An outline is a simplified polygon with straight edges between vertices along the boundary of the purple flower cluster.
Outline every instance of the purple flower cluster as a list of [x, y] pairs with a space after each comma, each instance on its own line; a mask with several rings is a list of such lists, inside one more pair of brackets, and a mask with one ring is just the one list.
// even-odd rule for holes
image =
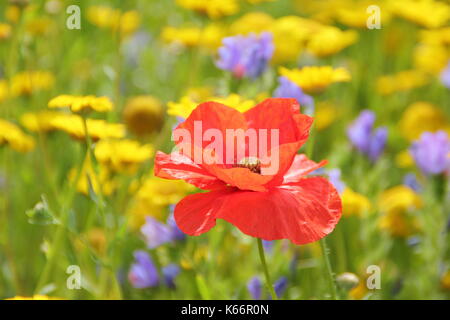
[[314, 112], [314, 101], [312, 97], [304, 93], [300, 87], [285, 77], [282, 76], [278, 78], [279, 82], [278, 86], [274, 92], [274, 97], [279, 98], [295, 98], [303, 109], [304, 106], [305, 110], [301, 113], [312, 115]]
[[[247, 285], [247, 289], [254, 300], [258, 300], [262, 299], [262, 282], [259, 277], [255, 276], [248, 281]], [[283, 295], [287, 288], [288, 282], [287, 278], [283, 276], [282, 276], [275, 282], [274, 287], [275, 293], [279, 299], [282, 295]], [[270, 297], [267, 298], [270, 299]]]
[[[131, 267], [128, 274], [128, 278], [133, 287], [139, 289], [155, 287], [160, 284], [159, 274], [157, 268], [154, 263], [147, 251], [139, 250], [134, 252], [135, 262]], [[171, 289], [175, 289], [175, 278], [179, 274], [180, 268], [174, 264], [170, 264], [162, 268], [162, 273], [165, 284]]]
[[356, 120], [351, 124], [347, 130], [347, 135], [353, 145], [361, 152], [369, 157], [372, 161], [376, 161], [384, 150], [387, 138], [387, 128], [381, 127], [374, 129], [375, 115], [372, 111], [364, 110], [360, 114]]
[[153, 249], [163, 244], [172, 242], [176, 241], [180, 241], [185, 239], [185, 235], [178, 227], [174, 219], [172, 213], [167, 220], [167, 224], [162, 223], [155, 219], [151, 217], [146, 217], [146, 223], [142, 226], [141, 231], [144, 236], [146, 242], [149, 249]]
[[272, 56], [274, 51], [274, 46], [272, 40], [273, 37], [271, 33], [265, 32], [258, 35], [252, 33], [247, 36], [240, 35], [231, 37], [227, 37], [222, 40], [222, 46], [218, 49], [219, 59], [216, 63], [217, 67], [223, 70], [232, 72], [235, 77], [240, 78], [244, 77], [257, 78], [266, 70], [268, 63]]
[[438, 131], [434, 133], [428, 132], [424, 132], [417, 141], [414, 142], [410, 149], [410, 152], [416, 163], [423, 173], [427, 175], [438, 175], [450, 169], [450, 141], [446, 132], [442, 131]]

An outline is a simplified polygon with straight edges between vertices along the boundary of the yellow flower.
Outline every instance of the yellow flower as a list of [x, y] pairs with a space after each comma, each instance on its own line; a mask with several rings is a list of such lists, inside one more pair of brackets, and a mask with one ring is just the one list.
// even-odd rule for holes
[[[101, 139], [110, 138], [123, 138], [125, 135], [125, 127], [123, 124], [115, 123], [109, 123], [103, 120], [95, 119], [87, 119], [87, 123], [88, 133], [92, 140], [95, 142]], [[51, 120], [51, 124], [55, 129], [63, 131], [69, 134], [73, 138], [77, 140], [84, 141], [85, 139], [85, 130], [83, 121], [82, 117], [75, 115], [64, 115]]]
[[341, 196], [342, 200], [343, 210], [342, 212], [343, 216], [356, 216], [360, 217], [366, 212], [370, 210], [371, 206], [369, 199], [363, 195], [355, 192], [346, 186]]
[[95, 172], [91, 164], [90, 157], [86, 156], [80, 173], [78, 172], [78, 168], [72, 168], [69, 172], [68, 177], [69, 181], [76, 184], [76, 188], [78, 192], [88, 196], [90, 188], [97, 194], [101, 193], [102, 194], [107, 196], [113, 193], [117, 186], [116, 182], [111, 179], [109, 171], [105, 167], [101, 166], [100, 167], [99, 173], [95, 173]]
[[327, 128], [337, 119], [338, 115], [338, 110], [336, 106], [329, 101], [322, 101], [317, 104], [315, 108], [314, 119], [314, 125], [316, 129], [320, 131], [325, 129]]
[[0, 146], [5, 145], [9, 145], [13, 149], [19, 152], [27, 152], [33, 149], [35, 145], [34, 139], [30, 136], [26, 135], [19, 127], [12, 123], [2, 119], [0, 119]]
[[187, 118], [190, 114], [201, 102], [212, 101], [224, 104], [237, 110], [241, 112], [245, 112], [256, 104], [253, 100], [247, 100], [243, 98], [237, 94], [231, 94], [226, 97], [211, 97], [202, 101], [195, 101], [189, 96], [185, 96], [181, 98], [179, 102], [168, 102], [168, 114], [174, 116], [178, 116], [183, 118]]
[[222, 38], [226, 36], [225, 29], [221, 25], [217, 24], [210, 24], [204, 28], [192, 27], [183, 27], [179, 28], [171, 27], [165, 27], [162, 32], [161, 36], [162, 40], [168, 43], [178, 43], [186, 47], [200, 47], [212, 50], [214, 50], [221, 46], [221, 42]]
[[123, 114], [124, 121], [129, 131], [138, 136], [145, 136], [161, 130], [164, 120], [164, 116], [162, 104], [158, 99], [152, 96], [136, 96], [128, 100], [124, 109]]
[[450, 27], [444, 27], [444, 28], [429, 30], [424, 30], [420, 31], [419, 36], [421, 42], [426, 44], [433, 45], [450, 45]]
[[358, 38], [357, 32], [353, 30], [343, 31], [335, 27], [324, 27], [319, 31], [311, 36], [307, 44], [307, 50], [317, 57], [324, 57], [333, 55], [337, 53], [356, 42]]
[[398, 92], [406, 91], [423, 86], [427, 84], [429, 80], [427, 76], [423, 72], [416, 70], [405, 70], [392, 75], [385, 75], [377, 79], [376, 87], [377, 85], [377, 92], [382, 95], [389, 95]]
[[202, 0], [176, 0], [177, 5], [184, 8], [206, 15], [213, 19], [220, 18], [224, 16], [232, 15], [238, 12], [239, 8], [238, 2], [235, 0], [210, 0], [206, 1]]
[[44, 90], [48, 90], [52, 88], [54, 84], [55, 80], [54, 75], [47, 71], [30, 71], [28, 72], [23, 72], [15, 75], [11, 80], [10, 87], [10, 91], [13, 96], [26, 95], [30, 95], [34, 92]]
[[437, 28], [446, 25], [450, 17], [450, 6], [440, 1], [426, 0], [396, 0], [390, 2], [392, 11], [396, 15], [423, 27], [430, 28]]
[[6, 80], [0, 79], [0, 103], [7, 99], [9, 95], [9, 89], [8, 84]]
[[403, 185], [400, 185], [384, 191], [380, 196], [378, 203], [379, 208], [383, 215], [380, 220], [379, 224], [380, 228], [385, 230], [395, 237], [407, 237], [419, 231], [420, 230], [418, 222], [416, 218], [410, 215], [410, 211], [422, 207], [422, 202], [420, 198], [413, 190], [408, 187]]
[[112, 8], [107, 6], [89, 6], [87, 13], [87, 18], [89, 22], [98, 27], [104, 29], [108, 29], [115, 32], [119, 32], [122, 36], [126, 36], [136, 31], [140, 24], [140, 16], [138, 12], [134, 10], [123, 12], [121, 10]]
[[53, 24], [53, 20], [47, 17], [36, 17], [26, 23], [26, 28], [27, 32], [34, 36], [44, 35], [48, 33], [51, 29], [55, 27]]
[[137, 170], [139, 165], [148, 160], [154, 155], [154, 148], [150, 145], [140, 145], [137, 141], [125, 139], [126, 140], [102, 140], [97, 143], [95, 147], [95, 155], [97, 160], [103, 165], [113, 171], [124, 173], [133, 173]]
[[84, 96], [61, 95], [56, 97], [49, 101], [48, 106], [50, 108], [62, 108], [69, 107], [72, 112], [77, 112], [88, 111], [95, 110], [93, 111], [104, 112], [110, 111], [113, 109], [113, 105], [108, 97], [97, 97], [92, 95]]
[[33, 295], [32, 297], [16, 296], [15, 297], [6, 299], [7, 300], [64, 300], [64, 299], [56, 297], [51, 297], [44, 295]]
[[[336, 20], [341, 23], [347, 26], [357, 28], [367, 28], [367, 21], [371, 14], [367, 13], [367, 9], [370, 5], [374, 4], [372, 0], [367, 1], [349, 2], [348, 5], [343, 5], [335, 10], [336, 16]], [[381, 14], [380, 18], [380, 22], [383, 27], [388, 24], [391, 17], [391, 14], [388, 6], [381, 4], [383, 3], [376, 3], [380, 8]]]
[[151, 216], [160, 220], [164, 220], [164, 214], [168, 205], [175, 204], [181, 200], [187, 194], [195, 190], [195, 187], [181, 180], [168, 180], [155, 177], [151, 177], [144, 181], [137, 191], [135, 190], [137, 187], [137, 183], [132, 186], [130, 191], [135, 195], [127, 212], [129, 218], [128, 222], [133, 230], [135, 230], [142, 226], [145, 222], [145, 216]]
[[277, 0], [246, 0], [248, 3], [253, 4], [257, 4], [265, 2], [273, 2]]
[[10, 25], [9, 24], [1, 23], [0, 24], [0, 40], [8, 39], [11, 35], [12, 29]]
[[21, 12], [21, 10], [19, 6], [13, 5], [8, 5], [5, 10], [5, 17], [7, 21], [14, 24], [18, 22], [20, 18]]
[[347, 70], [343, 68], [338, 68], [334, 69], [329, 66], [307, 66], [300, 69], [296, 69], [290, 70], [283, 67], [280, 68], [280, 74], [286, 77], [295, 83], [305, 91], [306, 93], [311, 94], [323, 92], [330, 84], [337, 82], [347, 82], [351, 80], [351, 76]]
[[46, 132], [56, 130], [53, 124], [53, 120], [58, 117], [65, 116], [65, 115], [58, 112], [43, 110], [45, 111], [34, 112], [30, 112], [26, 113], [21, 116], [20, 121], [23, 126], [30, 131], [37, 132]]
[[234, 35], [238, 34], [259, 33], [270, 30], [271, 27], [275, 20], [272, 16], [262, 12], [251, 12], [244, 15], [232, 23], [230, 27], [230, 33]]
[[404, 150], [396, 155], [395, 161], [397, 166], [400, 168], [410, 168], [414, 166], [414, 160], [411, 155], [409, 151], [410, 150]]
[[433, 74], [438, 74], [446, 67], [447, 63], [450, 58], [449, 51], [444, 46], [436, 45], [420, 45], [414, 50], [413, 55], [414, 65], [416, 69]]
[[314, 21], [295, 16], [286, 16], [278, 19], [273, 23], [269, 31], [273, 33], [274, 38], [273, 40], [275, 48], [274, 55], [272, 60], [276, 63], [281, 63], [295, 61], [300, 54], [311, 34], [322, 28], [320, 24]]
[[410, 141], [417, 140], [423, 132], [428, 131], [434, 132], [440, 130], [444, 130], [449, 127], [445, 113], [439, 108], [431, 103], [419, 101], [412, 104], [404, 111], [399, 122], [400, 130], [403, 136]]

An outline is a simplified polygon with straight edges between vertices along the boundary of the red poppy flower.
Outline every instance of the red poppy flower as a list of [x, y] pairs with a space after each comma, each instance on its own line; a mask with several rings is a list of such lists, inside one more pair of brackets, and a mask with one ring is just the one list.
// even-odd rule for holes
[[[327, 180], [321, 177], [307, 177], [307, 174], [326, 164], [326, 160], [316, 163], [297, 151], [306, 142], [313, 119], [300, 113], [300, 108], [295, 99], [272, 98], [266, 100], [244, 113], [216, 102], [207, 102], [199, 105], [184, 122], [175, 129], [183, 129], [195, 137], [195, 124], [201, 121], [203, 133], [208, 129], [214, 129], [225, 137], [228, 129], [266, 129], [269, 133], [262, 138], [258, 135], [258, 143], [263, 139], [270, 140], [272, 133], [271, 129], [277, 129], [279, 145], [271, 148], [267, 154], [277, 154], [277, 171], [269, 174], [261, 174], [265, 166], [270, 165], [262, 159], [268, 156], [258, 149], [252, 156], [239, 159], [235, 156], [230, 163], [226, 161], [209, 164], [193, 161], [197, 159], [189, 153], [175, 152], [169, 155], [158, 151], [155, 161], [155, 175], [168, 179], [182, 179], [208, 192], [190, 195], [181, 200], [177, 205], [174, 213], [175, 219], [180, 229], [187, 234], [196, 236], [205, 233], [215, 225], [216, 219], [223, 219], [236, 226], [245, 234], [266, 240], [288, 239], [297, 244], [304, 244], [316, 241], [330, 233], [334, 228], [341, 216], [341, 201], [337, 191]], [[192, 142], [182, 141], [176, 142], [178, 147], [187, 147], [194, 152], [210, 152], [210, 141], [197, 141]], [[251, 148], [247, 140], [239, 145], [235, 148], [244, 148], [246, 156]], [[215, 157], [223, 160], [227, 156], [216, 152]], [[223, 143], [224, 151], [229, 149], [225, 140], [217, 143]]]

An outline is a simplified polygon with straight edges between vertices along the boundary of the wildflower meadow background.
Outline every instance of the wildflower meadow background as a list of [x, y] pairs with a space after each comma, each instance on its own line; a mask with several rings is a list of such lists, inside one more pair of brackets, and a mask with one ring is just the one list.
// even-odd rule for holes
[[2, 0], [0, 6], [0, 299], [270, 299], [255, 239], [220, 218], [214, 228], [201, 236], [188, 236], [181, 231], [172, 214], [178, 201], [201, 190], [181, 180], [165, 180], [154, 175], [155, 154], [159, 150], [169, 153], [174, 146], [170, 134], [201, 102], [216, 101], [243, 112], [270, 97], [297, 99], [301, 112], [315, 118], [309, 138], [300, 151], [316, 162], [326, 159], [329, 164], [309, 174], [328, 178], [342, 198], [342, 216], [333, 231], [320, 241], [298, 246], [285, 239], [263, 242], [267, 267], [278, 299], [450, 299], [450, 199], [449, 194], [450, 144], [450, 2], [442, 0], [325, 0], [317, 1], [295, 0], [98, 0]]

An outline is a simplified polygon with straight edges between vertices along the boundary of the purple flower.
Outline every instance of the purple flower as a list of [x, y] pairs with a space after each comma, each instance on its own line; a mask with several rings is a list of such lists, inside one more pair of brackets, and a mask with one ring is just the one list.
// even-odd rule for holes
[[331, 169], [326, 172], [329, 178], [329, 180], [333, 185], [339, 193], [342, 193], [345, 188], [346, 185], [345, 184], [341, 179], [341, 173], [340, 169], [336, 168], [335, 169]]
[[275, 90], [273, 96], [279, 98], [295, 98], [301, 106], [306, 108], [305, 112], [301, 112], [310, 115], [314, 114], [314, 101], [312, 97], [304, 93], [301, 88], [291, 81], [285, 77], [282, 76], [278, 78], [279, 82], [278, 86]]
[[288, 281], [286, 277], [283, 276], [276, 281], [274, 285], [274, 289], [277, 296], [279, 298], [283, 295], [287, 288]]
[[450, 88], [450, 61], [449, 61], [446, 67], [441, 73], [440, 77], [441, 81], [445, 87]]
[[422, 133], [419, 140], [415, 141], [411, 147], [410, 151], [417, 165], [425, 175], [436, 175], [442, 173], [450, 168], [450, 159], [449, 155], [450, 151], [450, 141], [446, 132], [442, 131], [437, 131], [436, 133], [426, 132]]
[[355, 147], [361, 152], [368, 156], [372, 161], [376, 161], [384, 150], [387, 138], [387, 129], [384, 127], [380, 127], [374, 130], [375, 115], [372, 111], [364, 110], [360, 114], [356, 120], [351, 124], [347, 130], [347, 136]]
[[165, 283], [169, 288], [174, 289], [176, 288], [174, 280], [179, 273], [180, 271], [180, 267], [175, 264], [170, 264], [168, 265], [162, 269], [162, 271], [164, 278]]
[[240, 35], [231, 37], [227, 37], [222, 40], [222, 47], [218, 49], [219, 59], [216, 63], [217, 67], [223, 70], [231, 71], [235, 77], [239, 78], [244, 77], [256, 78], [264, 72], [273, 54], [274, 48], [272, 40], [272, 33], [264, 32], [258, 36], [255, 34], [250, 34], [247, 36]]
[[147, 252], [140, 250], [135, 251], [134, 255], [136, 262], [132, 265], [128, 275], [128, 278], [134, 288], [147, 288], [157, 286], [159, 283], [159, 278], [157, 270], [151, 258]]
[[175, 241], [182, 241], [186, 238], [186, 234], [181, 231], [176, 223], [172, 212], [167, 219], [167, 224], [169, 227], [171, 231], [172, 240]]
[[254, 300], [258, 300], [261, 299], [262, 289], [262, 284], [260, 279], [256, 276], [252, 278], [251, 278], [247, 284], [247, 288], [250, 294]]
[[417, 180], [416, 175], [413, 173], [409, 173], [405, 175], [403, 179], [403, 184], [408, 187], [417, 192], [421, 192], [421, 187]]
[[151, 217], [146, 217], [146, 223], [141, 227], [141, 231], [144, 236], [146, 242], [149, 249], [153, 249], [161, 245], [173, 241], [173, 235], [172, 230], [169, 226], [162, 223]]

